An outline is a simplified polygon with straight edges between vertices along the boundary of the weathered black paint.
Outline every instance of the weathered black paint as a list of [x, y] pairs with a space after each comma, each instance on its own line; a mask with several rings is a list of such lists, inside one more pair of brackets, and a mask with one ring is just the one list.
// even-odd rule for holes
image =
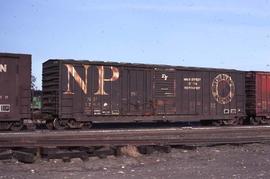
[[[241, 71], [220, 69], [178, 67], [172, 66], [116, 63], [88, 61], [60, 60], [49, 60], [43, 64], [43, 114], [45, 114], [50, 118], [75, 119], [81, 121], [85, 121], [90, 120], [96, 122], [102, 121], [113, 122], [142, 121], [168, 120], [175, 121], [207, 120], [228, 119], [245, 116], [245, 73]], [[66, 64], [72, 65], [76, 71], [77, 75], [77, 80], [69, 74]], [[107, 95], [98, 95], [97, 91], [99, 90], [102, 83]], [[85, 92], [83, 87], [86, 83], [85, 69], [84, 65], [90, 65], [87, 69], [87, 92]], [[119, 72], [119, 77], [111, 80], [114, 75], [112, 68], [116, 68]], [[104, 68], [104, 74], [103, 78], [100, 77], [99, 69]], [[70, 88], [72, 93], [67, 93], [67, 88]], [[104, 83], [99, 82], [102, 79]]]

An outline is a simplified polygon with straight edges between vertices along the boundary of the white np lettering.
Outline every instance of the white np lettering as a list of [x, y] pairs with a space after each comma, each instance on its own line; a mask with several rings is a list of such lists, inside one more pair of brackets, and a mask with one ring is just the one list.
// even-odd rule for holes
[[7, 65], [5, 64], [0, 64], [0, 72], [7, 72]]

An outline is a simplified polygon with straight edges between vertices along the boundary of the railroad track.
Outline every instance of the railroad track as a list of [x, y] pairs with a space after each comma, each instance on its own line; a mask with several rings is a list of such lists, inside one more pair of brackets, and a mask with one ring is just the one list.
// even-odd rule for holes
[[178, 128], [134, 129], [122, 129], [75, 131], [54, 131], [42, 130], [31, 132], [4, 132], [0, 133], [0, 147], [57, 147], [80, 146], [111, 146], [134, 145], [195, 145], [216, 144], [239, 143], [252, 143], [257, 142], [266, 143], [270, 142], [270, 126], [243, 126], [239, 127], [186, 127]]

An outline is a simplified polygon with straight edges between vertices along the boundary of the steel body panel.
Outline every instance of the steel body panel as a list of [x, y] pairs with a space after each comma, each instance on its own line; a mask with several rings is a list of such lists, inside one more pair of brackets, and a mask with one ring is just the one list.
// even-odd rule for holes
[[248, 113], [248, 115], [253, 116], [263, 117], [270, 118], [270, 73], [268, 72], [248, 72], [246, 76], [247, 80], [249, 80], [249, 82], [247, 86], [246, 85], [247, 91], [247, 96], [248, 94], [247, 101], [247, 106], [249, 106]]
[[31, 117], [30, 109], [31, 99], [31, 55], [22, 54], [18, 54], [0, 53], [0, 87], [1, 85], [0, 92], [0, 121], [14, 121], [22, 119], [30, 119]]
[[[178, 72], [177, 85], [178, 83], [179, 90], [177, 90], [177, 99], [178, 103], [177, 112], [179, 114], [186, 115], [190, 115], [207, 116], [212, 119], [221, 118], [227, 116], [234, 116], [245, 115], [245, 91], [244, 87], [245, 81], [243, 72], [231, 72], [220, 70], [219, 72], [211, 71], [206, 70], [196, 71], [182, 71]], [[215, 83], [214, 82], [215, 78], [222, 74], [228, 75], [232, 79], [226, 79], [233, 81], [234, 87], [230, 89], [230, 83], [225, 80], [221, 79]], [[226, 99], [227, 95], [233, 90], [231, 99]], [[213, 88], [218, 88], [218, 94], [212, 94], [215, 93]]]
[[[43, 91], [46, 99], [43, 105], [43, 109], [50, 108], [52, 110], [46, 113], [52, 116], [65, 119], [74, 119], [84, 121], [113, 121], [117, 122], [130, 121], [144, 121], [167, 120], [177, 121], [184, 120], [194, 120], [229, 119], [237, 117], [245, 116], [245, 73], [240, 71], [232, 70], [201, 68], [179, 67], [155, 65], [144, 65], [117, 63], [85, 61], [63, 60], [49, 60], [43, 64]], [[51, 102], [46, 103], [46, 101], [53, 101], [53, 106]]]

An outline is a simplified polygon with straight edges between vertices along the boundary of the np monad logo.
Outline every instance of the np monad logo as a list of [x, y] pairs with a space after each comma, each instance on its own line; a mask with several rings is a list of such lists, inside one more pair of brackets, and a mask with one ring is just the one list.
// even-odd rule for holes
[[5, 64], [0, 64], [0, 72], [7, 72], [7, 65]]
[[235, 92], [235, 86], [234, 82], [230, 76], [226, 74], [218, 74], [214, 79], [212, 83], [212, 94], [216, 101], [221, 104], [226, 104], [232, 101], [233, 96], [234, 98]]

